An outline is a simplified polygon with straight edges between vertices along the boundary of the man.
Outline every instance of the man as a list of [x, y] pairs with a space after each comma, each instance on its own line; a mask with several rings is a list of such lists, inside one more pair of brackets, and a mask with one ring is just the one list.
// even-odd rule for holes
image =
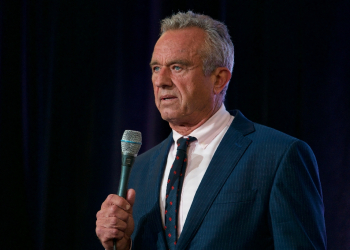
[[[223, 104], [224, 98], [233, 67], [233, 46], [225, 25], [206, 16], [188, 12], [177, 14], [162, 21], [161, 35], [155, 46], [151, 61], [152, 79], [156, 105], [163, 119], [168, 122], [173, 131], [166, 140], [137, 158], [130, 177], [129, 190], [126, 199], [113, 195], [108, 196], [97, 215], [96, 232], [105, 249], [112, 249], [113, 239], [117, 239], [117, 249], [150, 249], [326, 249], [326, 242], [322, 195], [316, 161], [310, 148], [303, 142], [275, 130], [249, 121], [238, 111], [227, 112]], [[178, 175], [174, 170], [183, 138], [188, 138], [188, 148], [184, 150], [184, 166], [180, 177], [176, 195], [178, 203], [175, 208], [175, 223], [168, 213], [173, 205], [169, 198], [177, 189], [167, 183], [173, 180], [173, 176]]]

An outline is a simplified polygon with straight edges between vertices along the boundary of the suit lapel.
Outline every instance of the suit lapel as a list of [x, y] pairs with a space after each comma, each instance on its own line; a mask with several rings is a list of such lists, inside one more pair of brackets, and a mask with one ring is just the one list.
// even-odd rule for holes
[[184, 227], [177, 244], [177, 249], [185, 249], [198, 230], [204, 218], [222, 187], [244, 153], [252, 141], [244, 135], [254, 132], [254, 124], [248, 120], [238, 111], [230, 113], [235, 116], [235, 118], [222, 140], [216, 151], [198, 188], [186, 219]]
[[159, 197], [163, 175], [166, 164], [168, 153], [173, 142], [172, 132], [165, 141], [163, 145], [160, 149], [154, 156], [154, 157], [150, 162], [150, 166], [153, 166], [153, 171], [150, 171], [149, 177], [153, 180], [149, 183], [155, 183], [155, 188], [151, 188], [150, 190], [153, 190], [153, 197], [156, 197], [155, 212], [152, 220], [155, 231], [158, 232], [158, 236], [157, 249], [166, 249], [166, 241], [164, 232], [162, 224], [160, 208], [159, 203]]
[[173, 142], [173, 138], [172, 132], [164, 142], [164, 144], [160, 149], [154, 156], [154, 159], [150, 162], [154, 169], [153, 173], [157, 173], [152, 176], [156, 176], [156, 181], [155, 179], [157, 186], [154, 190], [154, 194], [157, 198], [158, 203], [159, 202], [159, 197], [163, 175], [165, 168], [167, 160], [167, 157], [171, 146]]

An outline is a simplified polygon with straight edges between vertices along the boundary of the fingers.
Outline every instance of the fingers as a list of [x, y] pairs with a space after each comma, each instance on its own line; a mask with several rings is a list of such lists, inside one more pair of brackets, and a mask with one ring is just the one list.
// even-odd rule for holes
[[117, 195], [112, 194], [108, 196], [101, 206], [101, 210], [97, 212], [96, 217], [97, 217], [96, 224], [96, 233], [101, 242], [105, 249], [109, 249], [112, 245], [113, 248], [113, 239], [117, 239], [118, 245], [122, 247], [117, 249], [124, 249], [124, 246], [128, 247], [130, 244], [130, 237], [134, 229], [134, 221], [132, 217], [132, 207], [135, 201], [136, 194], [134, 189], [128, 190], [126, 199]]
[[101, 226], [97, 226], [96, 229], [96, 234], [102, 243], [110, 243], [115, 239], [119, 240], [123, 238], [124, 236], [124, 232], [115, 228], [106, 228]]
[[115, 239], [119, 240], [123, 238], [125, 234], [124, 232], [128, 226], [127, 222], [130, 214], [115, 205], [111, 206], [99, 211], [96, 216], [97, 216], [96, 225], [96, 234], [106, 249], [106, 245], [110, 245], [112, 240]]
[[129, 203], [131, 206], [131, 207], [133, 206], [135, 201], [136, 193], [134, 189], [129, 189], [127, 193], [126, 199]]
[[122, 231], [124, 231], [127, 227], [127, 223], [124, 221], [115, 217], [100, 217], [96, 222], [96, 226], [98, 227], [109, 228], [118, 229]]
[[99, 219], [101, 217], [116, 217], [124, 221], [126, 221], [127, 220], [130, 213], [127, 211], [125, 211], [119, 207], [115, 205], [111, 205], [111, 206], [101, 209], [96, 215], [97, 219]]
[[129, 210], [131, 206], [125, 199], [119, 196], [114, 194], [110, 194], [104, 202], [102, 203], [101, 210], [104, 208], [106, 208], [115, 205], [126, 211], [127, 210]]

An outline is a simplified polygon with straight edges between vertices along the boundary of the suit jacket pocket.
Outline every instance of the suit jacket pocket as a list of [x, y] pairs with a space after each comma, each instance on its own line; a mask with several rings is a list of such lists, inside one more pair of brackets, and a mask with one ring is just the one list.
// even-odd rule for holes
[[232, 191], [228, 190], [223, 190], [220, 192], [219, 193], [214, 202], [214, 204], [231, 203], [242, 202], [246, 202], [253, 201], [255, 198], [257, 194], [257, 190], [256, 189], [254, 190], [241, 190], [237, 191], [237, 190]]

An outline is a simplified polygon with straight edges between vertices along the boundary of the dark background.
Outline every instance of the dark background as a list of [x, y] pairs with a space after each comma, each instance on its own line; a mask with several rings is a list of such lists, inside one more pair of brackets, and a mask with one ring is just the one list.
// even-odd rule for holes
[[103, 249], [95, 235], [95, 214], [108, 194], [117, 191], [120, 167], [120, 140], [124, 129], [140, 130], [143, 135], [142, 153], [163, 140], [170, 131], [167, 124], [162, 121], [154, 105], [149, 63], [154, 45], [158, 37], [160, 20], [180, 10], [189, 10], [206, 14], [227, 24], [235, 46], [235, 67], [225, 103], [228, 109], [240, 109], [249, 119], [275, 128], [305, 141], [312, 147], [317, 158], [324, 196], [325, 212], [329, 249], [350, 249], [350, 53], [350, 1], [300, 0], [268, 1], [257, 0], [183, 1], [138, 0], [134, 1], [61, 0], [11, 1], [0, 0], [0, 96], [1, 234], [0, 249]]

